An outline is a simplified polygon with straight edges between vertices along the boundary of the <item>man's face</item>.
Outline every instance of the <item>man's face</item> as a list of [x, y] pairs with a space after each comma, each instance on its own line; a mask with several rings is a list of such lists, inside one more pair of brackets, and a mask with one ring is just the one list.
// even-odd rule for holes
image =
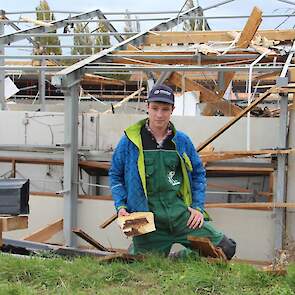
[[173, 105], [167, 103], [157, 102], [150, 102], [148, 105], [148, 111], [150, 126], [156, 128], [166, 128], [168, 125], [171, 115], [173, 111], [174, 107]]

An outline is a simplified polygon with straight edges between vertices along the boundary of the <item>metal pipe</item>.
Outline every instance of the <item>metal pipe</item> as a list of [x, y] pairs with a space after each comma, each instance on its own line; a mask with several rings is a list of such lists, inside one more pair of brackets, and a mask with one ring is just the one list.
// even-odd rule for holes
[[[250, 64], [249, 70], [248, 89], [248, 107], [251, 103], [252, 99], [251, 100], [252, 92], [252, 79], [253, 67], [271, 51], [269, 50], [262, 54], [254, 61]], [[247, 120], [246, 139], [246, 143], [247, 151], [250, 151], [250, 120], [251, 116], [249, 111], [247, 114]]]
[[[200, 19], [200, 20], [204, 19], [208, 20], [210, 19], [214, 20], [214, 19], [218, 20], [227, 19], [248, 19], [250, 15], [232, 15], [228, 16], [188, 16], [182, 17], [183, 20], [196, 19]], [[295, 17], [295, 15], [293, 14], [270, 14], [266, 15], [262, 15], [262, 18], [271, 18], [290, 17]], [[130, 21], [138, 21], [142, 22], [149, 21], [162, 21], [168, 19], [164, 17], [158, 17], [156, 18], [152, 18], [130, 19]], [[100, 21], [105, 22], [109, 21], [112, 22], [126, 22], [126, 19], [115, 19], [101, 20], [87, 19], [87, 23], [96, 23]], [[17, 20], [0, 20], [0, 22], [5, 23], [3, 24], [20, 23], [28, 23], [28, 21], [15, 19]], [[85, 20], [65, 20], [64, 22], [68, 24], [85, 22]]]
[[[82, 36], [105, 36], [124, 35], [133, 35], [139, 33], [137, 32], [102, 32], [96, 33], [92, 32], [94, 33], [54, 33], [54, 36], [63, 37]], [[40, 37], [45, 37], [52, 36], [52, 33], [21, 33], [23, 34], [19, 34], [19, 36], [23, 36]]]
[[[103, 14], [108, 15], [132, 15], [151, 14], [176, 14], [179, 12], [176, 10], [174, 11], [138, 11], [130, 12], [132, 11], [116, 12], [103, 12]], [[37, 12], [40, 12], [46, 13], [49, 12], [53, 13], [70, 14], [80, 14], [86, 12], [84, 11], [71, 11], [53, 10], [49, 10], [51, 11], [45, 10], [41, 10]], [[31, 11], [14, 11], [6, 12], [7, 15], [20, 14], [35, 14], [36, 12], [35, 10]]]
[[294, 1], [282, 0], [278, 0], [279, 2], [283, 2], [291, 5], [295, 5]]
[[[87, 47], [94, 48], [110, 48], [110, 46], [104, 45], [69, 45], [64, 45], [60, 44], [62, 45], [45, 45], [42, 47], [47, 48], [82, 48], [89, 48]], [[33, 46], [29, 45], [5, 45], [5, 48], [22, 48], [20, 49], [29, 48], [34, 48]], [[54, 57], [55, 59], [55, 56]]]
[[[39, 81], [38, 85], [39, 91], [39, 96], [41, 107], [41, 111], [46, 111], [45, 94], [46, 87], [45, 76], [45, 71], [44, 69], [40, 69], [39, 74]], [[41, 67], [47, 66], [46, 65], [46, 61], [47, 60], [43, 59], [41, 61]]]
[[[5, 73], [4, 71], [0, 71], [0, 110], [4, 110], [8, 107], [6, 107], [5, 96]], [[0, 66], [5, 66], [5, 50], [4, 43], [0, 41]], [[0, 23], [0, 35], [4, 34], [4, 24], [2, 23]], [[5, 17], [5, 12], [4, 10], [0, 10], [0, 18], [3, 17]]]
[[64, 186], [65, 190], [64, 195], [64, 230], [65, 242], [67, 246], [76, 247], [77, 241], [72, 232], [72, 228], [77, 226], [77, 215], [78, 193], [78, 154], [77, 156], [78, 148], [78, 115], [79, 87], [78, 81], [75, 81], [76, 83], [65, 88], [63, 90], [65, 96], [64, 103], [65, 110], [64, 119], [64, 140], [65, 144], [64, 149]]
[[[180, 65], [154, 66], [141, 66], [133, 65], [123, 66], [125, 65], [117, 66], [103, 66], [99, 64], [94, 64], [92, 67], [90, 63], [89, 65], [84, 68], [89, 72], [93, 72], [97, 73], [104, 72], [112, 73], [114, 71], [127, 71], [132, 71], [130, 72], [139, 71], [199, 71], [203, 72], [212, 71], [225, 71], [223, 72], [232, 71], [248, 71], [250, 66], [187, 66]], [[48, 67], [36, 66], [0, 66], [0, 70], [11, 70], [30, 71], [44, 69], [48, 71], [52, 71], [64, 69], [68, 69], [64, 66], [52, 66]], [[270, 71], [281, 70], [283, 67], [283, 65], [269, 66], [259, 66], [253, 67], [253, 71]], [[294, 65], [289, 67], [291, 68], [295, 67]]]

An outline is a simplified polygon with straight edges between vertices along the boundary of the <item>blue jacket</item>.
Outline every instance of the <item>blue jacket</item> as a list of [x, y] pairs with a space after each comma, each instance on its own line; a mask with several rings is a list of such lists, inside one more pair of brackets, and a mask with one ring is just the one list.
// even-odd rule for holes
[[[145, 123], [144, 119], [126, 129], [125, 134], [121, 139], [114, 152], [112, 159], [112, 164], [109, 173], [112, 196], [114, 200], [116, 209], [126, 208], [128, 212], [148, 211], [145, 170], [144, 165], [144, 158], [140, 132], [141, 128]], [[177, 132], [173, 126], [174, 136], [172, 140], [175, 144], [177, 152], [180, 158], [183, 177], [183, 181], [180, 192], [186, 205], [198, 209], [203, 213], [204, 207], [206, 183], [205, 170], [191, 140], [185, 133], [178, 131]]]

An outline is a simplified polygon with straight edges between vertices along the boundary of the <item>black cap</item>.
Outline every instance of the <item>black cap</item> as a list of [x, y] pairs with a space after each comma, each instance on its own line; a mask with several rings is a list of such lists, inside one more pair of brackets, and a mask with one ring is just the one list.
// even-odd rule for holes
[[169, 87], [165, 85], [160, 85], [153, 87], [149, 94], [147, 101], [150, 102], [161, 102], [168, 103], [174, 105], [174, 95], [173, 90]]

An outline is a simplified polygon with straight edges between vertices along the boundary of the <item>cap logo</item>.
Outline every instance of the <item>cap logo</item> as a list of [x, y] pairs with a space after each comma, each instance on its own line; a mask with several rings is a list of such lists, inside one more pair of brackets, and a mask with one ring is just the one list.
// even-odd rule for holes
[[165, 90], [161, 90], [163, 89], [159, 90], [158, 89], [154, 91], [154, 94], [162, 94], [169, 95], [170, 97], [171, 93]]

